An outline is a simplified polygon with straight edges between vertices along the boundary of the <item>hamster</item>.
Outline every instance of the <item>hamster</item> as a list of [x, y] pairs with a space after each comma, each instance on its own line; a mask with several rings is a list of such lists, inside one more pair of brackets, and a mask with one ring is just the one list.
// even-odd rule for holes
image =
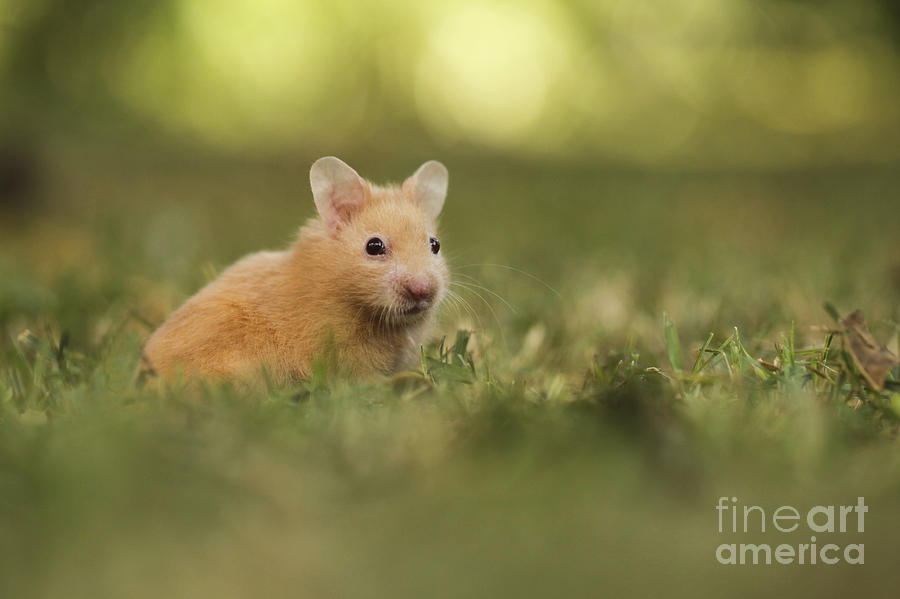
[[284, 251], [264, 251], [243, 257], [179, 307], [150, 337], [143, 348], [144, 370], [168, 378], [176, 373], [232, 381], [253, 379], [265, 371], [269, 377], [281, 383], [308, 379], [315, 361], [328, 353], [341, 370], [357, 377], [395, 373], [411, 364], [430, 331], [436, 308], [445, 296], [449, 274], [438, 240], [437, 219], [446, 198], [449, 172], [439, 161], [428, 161], [399, 186], [378, 186], [367, 181], [343, 161], [331, 156], [318, 159], [310, 169], [310, 183], [318, 216], [309, 220], [300, 230], [297, 240]]

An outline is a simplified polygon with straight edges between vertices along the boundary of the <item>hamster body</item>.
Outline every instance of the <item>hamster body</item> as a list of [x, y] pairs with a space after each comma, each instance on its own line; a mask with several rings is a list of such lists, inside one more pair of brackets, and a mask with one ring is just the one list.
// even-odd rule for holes
[[400, 186], [376, 186], [362, 179], [353, 169], [335, 157], [326, 157], [315, 162], [309, 176], [319, 215], [301, 228], [297, 241], [284, 251], [263, 251], [242, 258], [178, 308], [151, 336], [144, 347], [144, 367], [166, 378], [176, 372], [227, 380], [247, 380], [264, 371], [280, 382], [307, 379], [316, 359], [330, 351], [339, 368], [359, 377], [399, 371], [412, 362], [430, 330], [436, 307], [445, 295], [449, 275], [437, 238], [437, 219], [446, 195], [448, 179], [446, 168], [436, 161], [427, 162]]

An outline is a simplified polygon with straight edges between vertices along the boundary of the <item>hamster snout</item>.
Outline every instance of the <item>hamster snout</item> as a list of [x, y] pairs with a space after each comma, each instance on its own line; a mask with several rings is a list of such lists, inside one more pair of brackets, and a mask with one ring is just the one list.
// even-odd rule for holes
[[414, 313], [424, 311], [432, 306], [438, 294], [438, 287], [437, 282], [432, 276], [426, 275], [417, 275], [407, 274], [399, 276], [395, 279], [394, 284], [395, 293], [408, 307], [407, 312]]
[[409, 278], [403, 284], [403, 291], [406, 297], [417, 304], [428, 304], [434, 297], [436, 293], [435, 286], [432, 281], [422, 278]]

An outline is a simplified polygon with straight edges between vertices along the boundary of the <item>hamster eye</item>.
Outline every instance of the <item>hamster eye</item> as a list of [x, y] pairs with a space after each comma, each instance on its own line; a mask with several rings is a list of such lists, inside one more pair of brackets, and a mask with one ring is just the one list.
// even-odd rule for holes
[[380, 238], [374, 237], [369, 239], [366, 245], [366, 250], [368, 254], [373, 256], [377, 255], [381, 255], [386, 252], [386, 248], [384, 242]]
[[439, 252], [440, 248], [440, 243], [437, 239], [432, 237], [429, 241], [431, 249], [432, 254], [436, 254]]

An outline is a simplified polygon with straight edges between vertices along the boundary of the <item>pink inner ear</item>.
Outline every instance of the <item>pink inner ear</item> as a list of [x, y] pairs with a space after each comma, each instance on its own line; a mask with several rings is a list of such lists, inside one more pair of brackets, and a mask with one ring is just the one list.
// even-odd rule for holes
[[332, 214], [325, 219], [331, 227], [335, 228], [339, 226], [343, 223], [349, 222], [353, 215], [365, 203], [367, 192], [361, 180], [354, 181], [345, 181], [334, 184], [331, 188], [328, 198]]
[[447, 175], [446, 168], [440, 162], [430, 161], [423, 164], [414, 174], [404, 181], [402, 188], [412, 200], [422, 207], [429, 216], [436, 218], [443, 204], [447, 189]]

